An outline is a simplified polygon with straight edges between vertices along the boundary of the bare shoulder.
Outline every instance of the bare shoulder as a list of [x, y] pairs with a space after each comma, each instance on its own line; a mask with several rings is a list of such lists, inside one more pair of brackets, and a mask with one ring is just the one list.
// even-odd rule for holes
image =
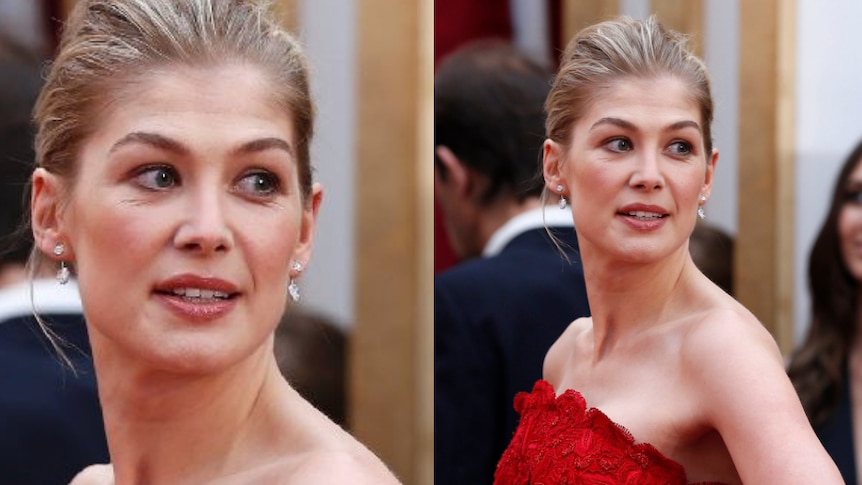
[[346, 451], [317, 451], [306, 454], [297, 466], [293, 469], [291, 483], [306, 483], [335, 484], [350, 483], [360, 485], [371, 484], [390, 485], [399, 485], [400, 483], [391, 472], [379, 460], [366, 458]]
[[72, 480], [69, 485], [98, 485], [113, 484], [114, 480], [113, 469], [109, 463], [89, 466], [77, 474]]
[[739, 304], [708, 310], [696, 316], [683, 337], [681, 353], [684, 385], [698, 393], [704, 411], [716, 418], [716, 414], [733, 413], [739, 401], [739, 396], [746, 396], [749, 405], [758, 405], [766, 409], [777, 404], [779, 400], [799, 403], [784, 369], [784, 362], [777, 344], [772, 336], [756, 317]]
[[543, 378], [557, 387], [564, 377], [565, 371], [569, 366], [567, 364], [577, 346], [579, 341], [592, 327], [592, 319], [588, 317], [583, 317], [572, 322], [550, 348], [547, 353], [543, 365]]
[[717, 358], [723, 362], [733, 359], [746, 361], [750, 358], [766, 358], [780, 363], [782, 358], [774, 338], [757, 318], [741, 305], [737, 305], [717, 308], [706, 311], [699, 315], [691, 325], [685, 335], [683, 348], [687, 363], [696, 363], [701, 360], [708, 365], [710, 358]]

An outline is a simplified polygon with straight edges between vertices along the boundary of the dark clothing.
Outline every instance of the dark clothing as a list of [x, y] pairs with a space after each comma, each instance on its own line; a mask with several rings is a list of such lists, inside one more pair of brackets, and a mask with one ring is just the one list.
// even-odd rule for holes
[[826, 450], [835, 462], [841, 473], [845, 483], [852, 484], [857, 483], [855, 457], [855, 450], [853, 438], [852, 405], [850, 395], [849, 371], [845, 368], [843, 378], [843, 391], [837, 406], [827, 420], [815, 428], [817, 434]]
[[0, 482], [19, 485], [67, 485], [78, 472], [90, 464], [109, 462], [108, 452], [85, 324], [80, 314], [44, 315], [51, 324], [51, 329], [68, 344], [64, 349], [73, 362], [76, 374], [64, 366], [33, 318], [29, 316], [15, 317], [0, 321]]
[[550, 347], [572, 321], [589, 313], [582, 268], [576, 249], [577, 243], [574, 228], [553, 229], [572, 262], [566, 261], [543, 228], [527, 230], [511, 240], [497, 256], [468, 261], [435, 276], [435, 482], [449, 485], [468, 484], [472, 485], [491, 484], [498, 461], [513, 435], [519, 418], [512, 405], [516, 392], [529, 390], [541, 376], [544, 358]]

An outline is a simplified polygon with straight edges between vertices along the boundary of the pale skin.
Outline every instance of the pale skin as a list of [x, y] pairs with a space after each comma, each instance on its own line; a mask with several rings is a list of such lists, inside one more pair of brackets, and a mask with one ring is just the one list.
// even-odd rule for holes
[[543, 372], [560, 395], [566, 388], [579, 391], [591, 407], [598, 408], [632, 433], [636, 441], [650, 443], [666, 456], [684, 466], [689, 481], [718, 481], [728, 483], [841, 484], [841, 476], [809, 425], [798, 398], [785, 373], [782, 357], [772, 337], [751, 313], [706, 278], [693, 264], [687, 242], [695, 222], [697, 205], [710, 197], [718, 152], [706, 153], [699, 111], [685, 84], [671, 76], [645, 79], [625, 78], [593, 98], [583, 117], [576, 121], [566, 145], [547, 140], [544, 149], [544, 171], [547, 187], [557, 194], [556, 185], [564, 185], [563, 194], [571, 197], [592, 317], [575, 320], [547, 353]]
[[[857, 282], [862, 280], [862, 164], [860, 159], [847, 180], [845, 186], [838, 190], [844, 190], [846, 197], [846, 201], [839, 214], [838, 229], [842, 255], [844, 263], [848, 271]], [[857, 336], [850, 349], [849, 360], [850, 387], [852, 408], [853, 430], [857, 467], [862, 461], [862, 413], [862, 357], [862, 339]], [[857, 328], [862, 327], [862, 310], [857, 310]], [[862, 290], [858, 290], [857, 301], [862, 297]]]
[[[293, 121], [269, 95], [268, 75], [253, 65], [224, 64], [205, 68], [174, 67], [140, 77], [132, 91], [119, 91], [77, 156], [78, 172], [73, 183], [41, 168], [34, 173], [32, 205], [34, 237], [43, 254], [75, 264], [93, 351], [112, 464], [90, 467], [78, 475], [73, 484], [197, 483], [370, 483], [395, 484], [399, 482], [371, 452], [310, 405], [281, 377], [273, 353], [273, 332], [284, 308], [288, 281], [301, 275], [292, 263], [308, 264], [322, 188], [315, 184], [309, 197], [302, 197], [297, 174]], [[222, 292], [220, 296], [175, 295], [186, 288]], [[60, 257], [53, 256], [52, 249], [59, 240], [67, 247]]]

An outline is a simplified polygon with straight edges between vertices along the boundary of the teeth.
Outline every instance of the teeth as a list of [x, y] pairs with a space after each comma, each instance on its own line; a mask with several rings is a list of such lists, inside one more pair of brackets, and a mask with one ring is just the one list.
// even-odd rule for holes
[[172, 293], [178, 296], [183, 296], [187, 298], [214, 299], [225, 299], [229, 297], [229, 294], [224, 292], [197, 288], [177, 288], [171, 291]]
[[632, 216], [633, 216], [639, 219], [653, 219], [662, 217], [662, 215], [657, 213], [641, 211], [631, 211], [626, 214]]

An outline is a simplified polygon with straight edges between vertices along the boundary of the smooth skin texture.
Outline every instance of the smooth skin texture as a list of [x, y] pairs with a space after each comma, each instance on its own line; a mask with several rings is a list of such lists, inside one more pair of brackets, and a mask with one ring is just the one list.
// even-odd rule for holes
[[580, 391], [589, 405], [600, 409], [617, 423], [627, 428], [638, 442], [647, 442], [685, 467], [689, 481], [719, 481], [729, 483], [842, 483], [841, 477], [812, 430], [784, 370], [783, 360], [773, 339], [753, 315], [705, 277], [693, 263], [687, 248], [701, 195], [709, 199], [718, 152], [706, 153], [699, 112], [684, 83], [671, 76], [652, 78], [625, 78], [597, 92], [582, 118], [574, 124], [568, 147], [548, 140], [544, 148], [544, 172], [548, 189], [564, 185], [576, 223], [592, 317], [575, 320], [547, 354], [544, 372], [559, 394], [570, 388]]
[[[348, 476], [351, 483], [399, 483], [371, 452], [299, 397], [279, 373], [273, 353], [273, 332], [283, 311], [289, 279], [299, 275], [290, 262], [308, 263], [323, 189], [315, 183], [309, 200], [302, 199], [295, 162], [293, 121], [269, 96], [268, 76], [255, 66], [228, 63], [205, 68], [173, 67], [136, 77], [107, 108], [80, 152], [74, 183], [67, 187], [60, 178], [40, 168], [34, 173], [33, 230], [40, 249], [48, 255], [58, 240], [67, 246], [62, 257], [76, 267], [98, 375], [112, 465], [92, 467], [79, 474], [74, 483], [344, 483]], [[170, 295], [178, 287], [209, 287], [231, 294], [229, 298], [184, 299]]]

